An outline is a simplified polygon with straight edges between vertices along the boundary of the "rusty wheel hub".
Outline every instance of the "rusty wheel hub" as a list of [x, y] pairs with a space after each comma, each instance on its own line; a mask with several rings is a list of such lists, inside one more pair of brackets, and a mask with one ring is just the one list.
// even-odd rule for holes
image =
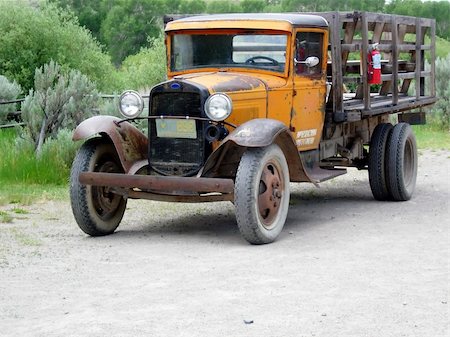
[[280, 171], [273, 163], [267, 163], [265, 166], [261, 175], [259, 188], [258, 203], [260, 216], [265, 227], [269, 230], [279, 211], [284, 190], [283, 181]]
[[[92, 192], [94, 205], [98, 215], [103, 219], [106, 220], [114, 216], [115, 212], [120, 204], [121, 196], [110, 192], [110, 188], [106, 187], [96, 187], [92, 186]], [[102, 164], [99, 168], [99, 172], [115, 173], [119, 172], [117, 164], [113, 162], [109, 161]]]

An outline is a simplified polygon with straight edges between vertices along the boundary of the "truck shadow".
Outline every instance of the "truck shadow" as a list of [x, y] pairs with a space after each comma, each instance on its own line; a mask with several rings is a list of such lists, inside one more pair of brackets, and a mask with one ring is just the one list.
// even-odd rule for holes
[[[148, 236], [157, 236], [167, 238], [178, 238], [183, 237], [183, 239], [196, 238], [204, 239], [208, 240], [217, 239], [225, 241], [242, 241], [236, 223], [234, 213], [234, 206], [230, 203], [222, 202], [217, 205], [193, 204], [175, 204], [178, 206], [172, 211], [168, 211], [153, 217], [150, 212], [139, 218], [139, 221], [130, 221], [125, 214], [123, 227], [122, 224], [116, 234], [122, 237], [139, 235]], [[153, 202], [149, 207], [159, 206], [164, 207], [169, 204], [163, 203]], [[126, 212], [137, 212], [132, 208]]]
[[[174, 210], [153, 216], [151, 211], [152, 207], [169, 207], [168, 204], [153, 202], [136, 222], [136, 212], [141, 212], [145, 204], [140, 204], [138, 208], [132, 207], [126, 212], [132, 212], [131, 219], [126, 213], [123, 224], [119, 228], [116, 235], [123, 237], [132, 236], [158, 236], [168, 238], [174, 238], [178, 237], [225, 241], [239, 243], [243, 242], [236, 223], [233, 203], [225, 202], [213, 204], [176, 204], [176, 207], [170, 206]], [[289, 211], [284, 230], [297, 232], [314, 230], [318, 227], [329, 225], [335, 222], [342, 222], [347, 220], [349, 216], [363, 216], [362, 210], [369, 208], [386, 206], [386, 203], [375, 201], [366, 183], [363, 183], [348, 187], [334, 186], [323, 188], [318, 188], [302, 185], [295, 187], [291, 193]]]
[[346, 221], [351, 217], [365, 216], [363, 210], [380, 207], [387, 203], [376, 201], [369, 190], [363, 189], [356, 191], [352, 188], [348, 188], [336, 187], [336, 188], [317, 189], [313, 190], [311, 189], [301, 192], [297, 191], [291, 193], [290, 204], [290, 208], [284, 230], [309, 231], [320, 226], [327, 226], [334, 223], [341, 223]]

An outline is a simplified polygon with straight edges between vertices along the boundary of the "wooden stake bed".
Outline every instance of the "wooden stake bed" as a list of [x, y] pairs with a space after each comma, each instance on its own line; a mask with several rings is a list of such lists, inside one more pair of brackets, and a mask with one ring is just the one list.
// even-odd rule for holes
[[397, 113], [419, 108], [433, 104], [436, 100], [436, 98], [431, 96], [422, 96], [418, 99], [415, 97], [403, 94], [399, 94], [397, 101], [397, 104], [393, 104], [393, 95], [391, 94], [385, 96], [375, 95], [371, 95], [370, 101], [371, 103], [369, 110], [365, 108], [363, 100], [354, 98], [354, 94], [352, 98], [345, 100], [346, 94], [344, 94], [343, 110], [346, 116], [346, 120], [350, 122], [360, 120], [366, 117], [373, 116], [385, 113]]
[[[311, 14], [322, 16], [327, 20], [330, 26], [329, 61], [327, 75], [331, 88], [326, 110], [329, 121], [339, 122], [354, 121], [360, 120], [366, 117], [387, 113], [407, 112], [432, 104], [436, 101], [434, 80], [435, 76], [435, 20], [403, 16], [363, 12], [316, 12]], [[379, 43], [378, 48], [382, 55], [382, 84], [375, 86], [368, 83], [368, 69], [367, 56], [373, 43]], [[346, 94], [346, 88], [352, 84], [356, 92], [352, 95]], [[425, 69], [425, 58], [430, 64], [430, 69]], [[352, 53], [357, 60], [349, 60]], [[427, 81], [427, 90], [424, 86]]]

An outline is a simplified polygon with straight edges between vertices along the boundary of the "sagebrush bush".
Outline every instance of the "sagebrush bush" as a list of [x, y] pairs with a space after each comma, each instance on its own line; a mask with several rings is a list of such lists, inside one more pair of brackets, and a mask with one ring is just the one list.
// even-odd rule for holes
[[98, 114], [103, 115], [115, 116], [121, 118], [123, 118], [119, 110], [119, 97], [117, 94], [116, 96], [109, 98], [103, 98], [99, 100], [98, 110]]
[[436, 69], [435, 73], [436, 79], [436, 92], [438, 99], [432, 110], [432, 116], [443, 129], [449, 131], [450, 125], [450, 59], [450, 54], [443, 58], [437, 58], [436, 63]]
[[66, 128], [73, 129], [82, 121], [92, 115], [94, 110], [98, 104], [98, 94], [94, 84], [85, 76], [76, 70], [71, 70], [67, 73], [64, 73], [59, 65], [52, 61], [35, 71], [35, 89], [30, 91], [22, 105], [22, 117], [26, 125], [25, 130], [34, 143], [35, 147], [36, 153], [40, 154], [43, 145], [47, 139], [56, 138], [60, 129]]
[[38, 160], [42, 163], [50, 162], [54, 164], [62, 172], [69, 172], [74, 158], [76, 153], [80, 146], [80, 142], [75, 142], [72, 140], [73, 132], [72, 130], [62, 129], [57, 134], [56, 138], [52, 138], [47, 141], [44, 145], [42, 149], [41, 155]]
[[[0, 74], [0, 101], [9, 101], [17, 99], [21, 95], [22, 91], [21, 86], [15, 81], [11, 82], [4, 76]], [[16, 104], [5, 104], [0, 106], [0, 124], [4, 123], [7, 119], [7, 115], [12, 112], [16, 111]]]

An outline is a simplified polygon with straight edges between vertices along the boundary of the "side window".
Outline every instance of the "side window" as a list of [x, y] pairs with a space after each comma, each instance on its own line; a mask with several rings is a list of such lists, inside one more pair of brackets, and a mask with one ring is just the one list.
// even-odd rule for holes
[[[321, 74], [323, 58], [323, 33], [311, 32], [299, 32], [296, 36], [296, 50], [295, 57], [296, 63], [295, 68], [296, 74], [308, 76]], [[306, 65], [305, 62], [308, 57], [316, 57], [319, 59], [319, 63], [312, 67]]]

